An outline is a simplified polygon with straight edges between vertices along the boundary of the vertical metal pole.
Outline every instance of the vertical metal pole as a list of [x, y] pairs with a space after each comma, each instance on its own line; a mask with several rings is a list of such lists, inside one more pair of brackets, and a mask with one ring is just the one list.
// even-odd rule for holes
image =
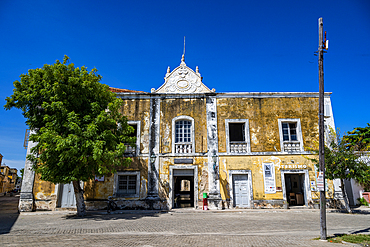
[[325, 170], [324, 149], [325, 145], [324, 138], [324, 82], [323, 59], [323, 18], [319, 18], [319, 49], [318, 47], [319, 56], [318, 60], [319, 66], [319, 171], [323, 173], [323, 178], [324, 188], [320, 192], [320, 236], [322, 240], [327, 240], [326, 217], [326, 202], [325, 187], [326, 189], [325, 182]]

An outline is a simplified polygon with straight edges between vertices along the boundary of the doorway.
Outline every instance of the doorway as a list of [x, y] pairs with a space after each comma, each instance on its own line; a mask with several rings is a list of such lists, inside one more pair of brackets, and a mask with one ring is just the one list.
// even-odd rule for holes
[[297, 173], [293, 173], [295, 174], [286, 174], [284, 175], [285, 181], [285, 192], [287, 200], [290, 206], [301, 206], [305, 205], [306, 192], [305, 185], [305, 174]]
[[174, 176], [174, 192], [173, 190], [174, 196], [174, 208], [182, 208], [193, 207], [194, 205], [194, 176]]
[[198, 208], [198, 195], [199, 197], [198, 188], [198, 167], [195, 165], [172, 165], [169, 167], [170, 173], [170, 188], [169, 199], [168, 203], [170, 208], [183, 208], [189, 207]]
[[233, 203], [233, 207], [237, 207], [242, 208], [249, 207], [249, 189], [248, 178], [248, 174], [236, 174], [232, 176], [232, 182], [234, 197]]
[[76, 206], [76, 200], [73, 186], [72, 182], [68, 184], [59, 184], [58, 193], [58, 206], [62, 208], [75, 208]]
[[253, 199], [253, 191], [252, 178], [252, 174], [250, 170], [229, 170], [229, 184], [228, 188], [229, 188], [228, 192], [227, 197], [229, 197], [233, 207], [243, 208], [247, 208], [251, 206], [250, 205]]

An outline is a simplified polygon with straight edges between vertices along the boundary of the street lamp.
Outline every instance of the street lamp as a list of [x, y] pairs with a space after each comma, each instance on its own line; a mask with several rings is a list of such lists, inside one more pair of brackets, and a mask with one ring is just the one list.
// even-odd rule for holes
[[218, 174], [218, 169], [217, 160], [218, 158], [216, 154], [216, 152], [215, 150], [212, 156], [213, 166], [214, 173], [216, 174], [216, 178]]

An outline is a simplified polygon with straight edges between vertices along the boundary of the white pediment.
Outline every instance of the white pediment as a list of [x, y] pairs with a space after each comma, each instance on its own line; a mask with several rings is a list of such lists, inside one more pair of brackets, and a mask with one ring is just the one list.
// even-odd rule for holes
[[181, 60], [181, 64], [171, 72], [169, 66], [166, 74], [164, 84], [156, 90], [152, 88], [152, 93], [202, 93], [213, 92], [209, 88], [202, 83], [202, 78], [198, 70], [198, 67], [196, 67], [196, 73], [190, 68], [186, 66], [184, 59], [184, 54]]

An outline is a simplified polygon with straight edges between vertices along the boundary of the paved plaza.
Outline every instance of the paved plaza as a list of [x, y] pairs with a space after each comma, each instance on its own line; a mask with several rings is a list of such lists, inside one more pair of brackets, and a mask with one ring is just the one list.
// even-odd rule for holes
[[[127, 211], [109, 215], [104, 212], [89, 212], [87, 217], [81, 218], [75, 216], [69, 212], [37, 212], [17, 214], [13, 209], [14, 198], [4, 202], [4, 197], [0, 197], [0, 246], [7, 246], [334, 246], [347, 246], [312, 239], [319, 237], [320, 230], [319, 225], [319, 210], [300, 209], [280, 210], [262, 210], [205, 211], [191, 209], [175, 210], [170, 212], [150, 211]], [[370, 214], [354, 214], [332, 213], [328, 212], [327, 219], [328, 235], [347, 233], [370, 233]]]

